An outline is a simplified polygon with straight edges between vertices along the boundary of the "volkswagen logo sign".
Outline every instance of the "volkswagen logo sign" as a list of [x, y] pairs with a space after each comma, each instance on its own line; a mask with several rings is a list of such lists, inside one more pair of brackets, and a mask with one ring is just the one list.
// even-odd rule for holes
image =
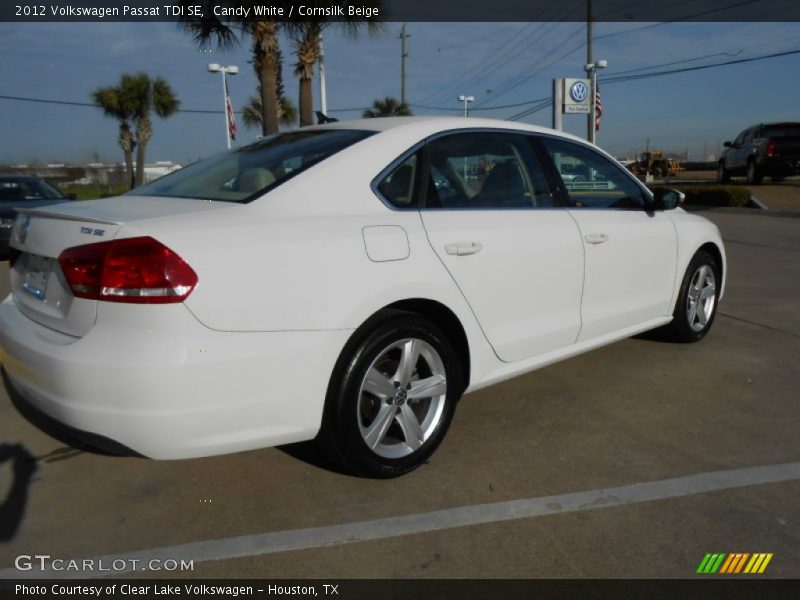
[[574, 102], [583, 103], [587, 98], [589, 94], [589, 90], [587, 85], [583, 81], [578, 81], [573, 83], [569, 91], [570, 96]]
[[16, 237], [17, 241], [20, 245], [24, 244], [28, 235], [30, 227], [30, 216], [26, 215], [18, 217], [16, 225]]

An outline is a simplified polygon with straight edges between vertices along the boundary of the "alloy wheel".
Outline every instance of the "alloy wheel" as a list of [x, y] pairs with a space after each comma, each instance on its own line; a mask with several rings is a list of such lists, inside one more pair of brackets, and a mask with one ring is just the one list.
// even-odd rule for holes
[[697, 269], [692, 277], [687, 294], [687, 319], [692, 331], [701, 332], [707, 326], [713, 315], [716, 303], [716, 279], [714, 271], [710, 265], [704, 264]]
[[443, 418], [447, 392], [447, 380], [443, 359], [430, 343], [417, 338], [408, 338], [394, 342], [381, 351], [367, 370], [359, 390], [357, 416], [359, 429], [364, 443], [376, 454], [384, 458], [396, 459], [410, 455], [417, 450], [433, 435]]

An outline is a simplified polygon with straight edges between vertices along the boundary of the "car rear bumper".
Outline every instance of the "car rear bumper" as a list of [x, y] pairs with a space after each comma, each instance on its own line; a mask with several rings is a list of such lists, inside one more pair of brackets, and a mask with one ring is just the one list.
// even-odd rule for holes
[[[0, 304], [0, 359], [12, 385], [32, 407], [72, 429], [109, 439], [147, 457], [162, 459], [192, 458], [313, 439], [319, 429], [326, 390], [333, 366], [351, 330], [235, 333], [213, 331], [200, 324], [183, 304], [161, 306], [100, 304], [97, 323], [85, 337], [73, 338], [44, 327], [21, 315], [10, 296]], [[102, 323], [119, 324], [113, 328]]]
[[788, 158], [763, 158], [759, 163], [760, 169], [767, 174], [785, 175], [800, 174], [800, 157], [792, 157]]

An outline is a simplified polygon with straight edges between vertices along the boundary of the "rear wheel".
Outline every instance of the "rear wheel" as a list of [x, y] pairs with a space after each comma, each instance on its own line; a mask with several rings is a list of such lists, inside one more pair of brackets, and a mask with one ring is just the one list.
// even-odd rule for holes
[[780, 183], [785, 181], [786, 177], [783, 175], [772, 175], [771, 178], [772, 182], [776, 183]]
[[754, 160], [750, 160], [747, 164], [746, 175], [747, 183], [753, 185], [757, 185], [761, 183], [763, 179], [763, 174], [761, 174]]
[[716, 312], [721, 282], [720, 267], [714, 257], [707, 252], [701, 250], [696, 253], [689, 265], [682, 282], [673, 316], [673, 321], [662, 330], [666, 337], [675, 341], [692, 343], [698, 341], [706, 335], [713, 322]]
[[462, 390], [460, 362], [453, 348], [440, 329], [427, 319], [409, 313], [399, 313], [378, 323], [345, 350], [334, 373], [328, 394], [322, 429], [318, 438], [324, 449], [346, 470], [358, 475], [385, 478], [397, 476], [415, 469], [428, 459], [444, 438]]

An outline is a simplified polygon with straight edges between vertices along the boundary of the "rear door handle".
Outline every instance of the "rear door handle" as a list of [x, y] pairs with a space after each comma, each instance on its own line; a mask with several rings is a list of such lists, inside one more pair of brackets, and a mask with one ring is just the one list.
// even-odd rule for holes
[[445, 244], [445, 252], [450, 255], [461, 256], [475, 254], [481, 251], [483, 247], [482, 243], [478, 242], [461, 242], [457, 243]]
[[609, 235], [602, 233], [597, 234], [587, 234], [583, 237], [587, 243], [595, 245], [607, 242], [609, 239]]

